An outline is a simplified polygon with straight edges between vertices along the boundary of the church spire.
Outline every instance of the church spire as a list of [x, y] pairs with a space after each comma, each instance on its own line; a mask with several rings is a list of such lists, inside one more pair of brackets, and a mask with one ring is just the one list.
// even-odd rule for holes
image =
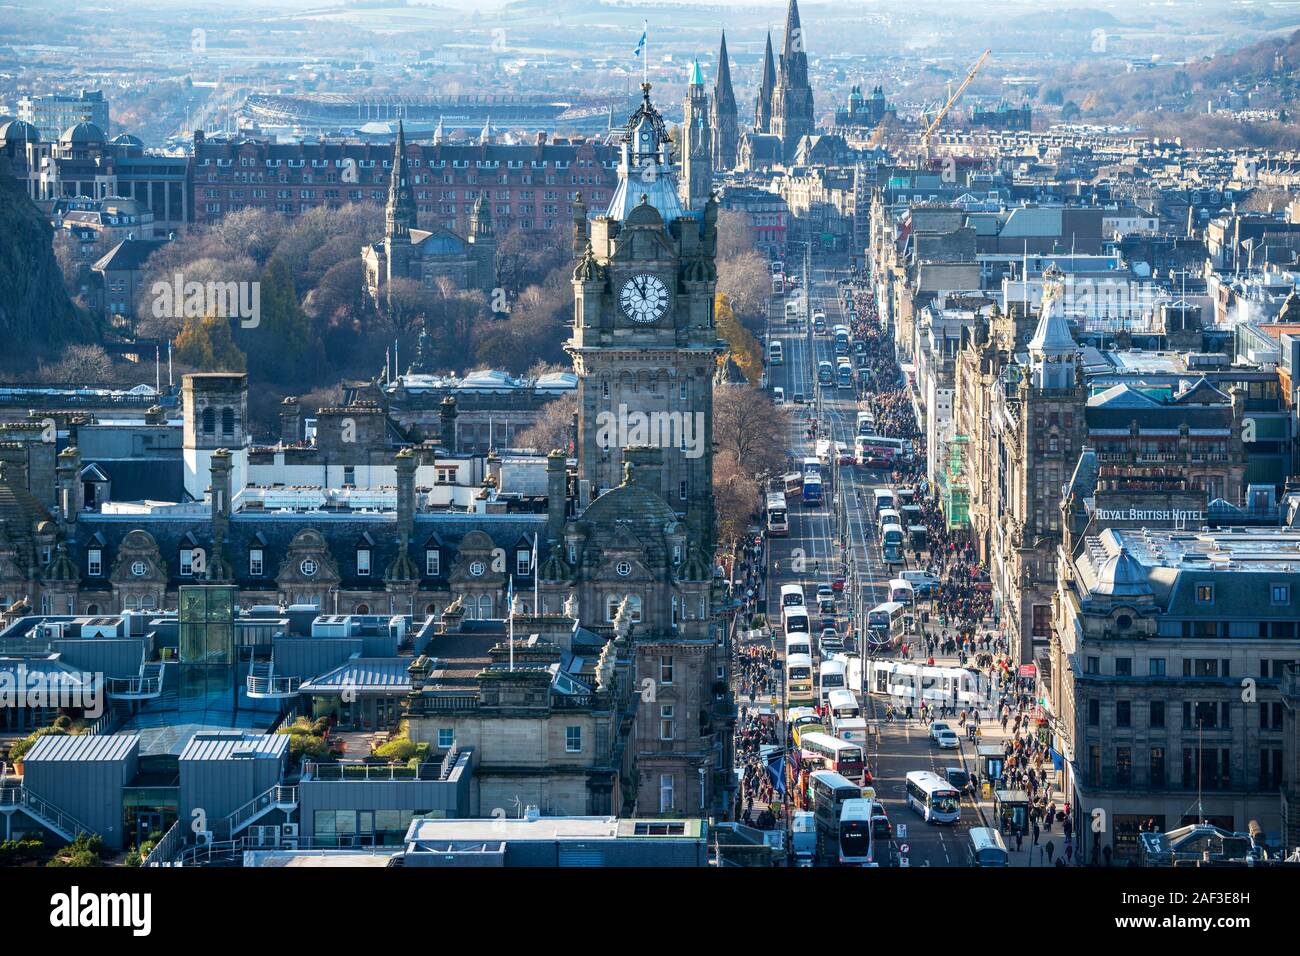
[[760, 85], [755, 108], [755, 130], [759, 133], [766, 133], [770, 131], [772, 112], [772, 95], [775, 88], [776, 76], [770, 30], [767, 35], [765, 52], [760, 74]]
[[399, 120], [390, 177], [389, 192], [386, 208], [386, 236], [390, 238], [409, 239], [410, 230], [417, 227], [417, 212], [408, 180], [405, 156], [405, 140], [403, 122]]
[[737, 107], [731, 78], [725, 34], [723, 30], [721, 40], [713, 96], [711, 102], [710, 122], [712, 126], [712, 165], [715, 170], [728, 170], [736, 167], [739, 137]]
[[730, 71], [726, 40], [725, 31], [722, 31], [714, 93], [715, 101], [719, 103], [721, 109], [729, 106], [731, 113], [735, 113], [735, 100]]

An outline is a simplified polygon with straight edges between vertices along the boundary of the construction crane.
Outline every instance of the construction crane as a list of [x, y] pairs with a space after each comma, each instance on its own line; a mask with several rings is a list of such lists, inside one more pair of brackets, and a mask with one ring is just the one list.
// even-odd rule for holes
[[929, 124], [922, 134], [920, 144], [925, 160], [929, 161], [929, 144], [932, 136], [951, 109], [961, 97], [991, 53], [991, 49], [986, 49], [971, 68], [964, 79], [954, 92], [950, 95], [946, 103], [939, 111], [935, 118]]

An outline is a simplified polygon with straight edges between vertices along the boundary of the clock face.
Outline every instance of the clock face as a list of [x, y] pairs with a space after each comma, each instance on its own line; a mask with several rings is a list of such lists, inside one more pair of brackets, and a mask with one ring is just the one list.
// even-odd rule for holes
[[625, 282], [620, 293], [621, 306], [626, 315], [635, 322], [642, 324], [650, 324], [659, 320], [667, 311], [669, 298], [668, 289], [661, 279], [651, 274], [646, 273], [634, 276]]

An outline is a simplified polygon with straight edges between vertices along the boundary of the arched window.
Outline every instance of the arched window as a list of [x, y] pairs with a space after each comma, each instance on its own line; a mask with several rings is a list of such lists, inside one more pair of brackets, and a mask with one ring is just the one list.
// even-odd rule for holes
[[432, 617], [437, 616], [437, 607], [435, 603], [430, 603], [426, 605], [425, 612], [427, 616]]
[[89, 615], [97, 615], [100, 613], [99, 609], [99, 605], [95, 603], [92, 603], [86, 606], [86, 613]]
[[233, 409], [229, 407], [225, 407], [222, 411], [222, 432], [223, 436], [234, 436], [235, 417]]
[[206, 434], [211, 434], [215, 432], [216, 422], [215, 410], [210, 407], [203, 409], [202, 416], [202, 431]]
[[478, 619], [485, 620], [491, 618], [493, 614], [493, 603], [492, 598], [485, 594], [478, 597]]
[[360, 615], [365, 615], [370, 613], [370, 605], [362, 601], [355, 606], [354, 613]]

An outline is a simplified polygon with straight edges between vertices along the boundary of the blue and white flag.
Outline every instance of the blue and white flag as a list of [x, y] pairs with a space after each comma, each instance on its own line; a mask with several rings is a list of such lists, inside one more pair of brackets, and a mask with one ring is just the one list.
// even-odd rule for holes
[[634, 57], [640, 57], [644, 50], [647, 40], [648, 24], [643, 28], [643, 32], [638, 42], [634, 51]]

